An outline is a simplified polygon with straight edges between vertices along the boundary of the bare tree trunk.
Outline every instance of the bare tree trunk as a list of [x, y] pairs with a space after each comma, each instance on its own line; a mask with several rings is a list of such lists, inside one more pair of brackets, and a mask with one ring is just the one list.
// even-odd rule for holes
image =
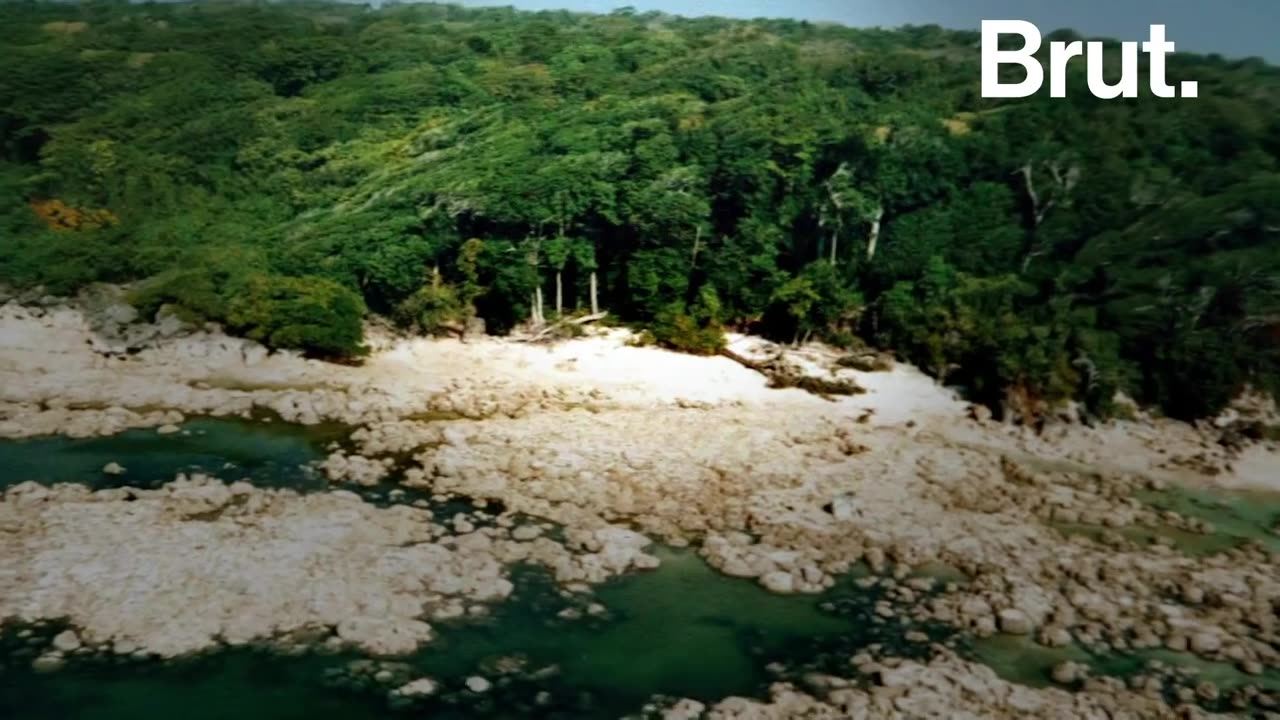
[[531, 292], [530, 324], [536, 327], [539, 325], [537, 293], [536, 290]]
[[831, 237], [830, 260], [830, 265], [835, 266], [837, 262], [838, 240], [838, 231], [833, 231]]
[[544, 305], [542, 288], [540, 284], [535, 290], [537, 317], [537, 324], [541, 325], [545, 324]]
[[884, 212], [883, 206], [879, 206], [876, 210], [871, 220], [870, 228], [868, 237], [867, 252], [868, 261], [873, 260], [877, 249], [881, 228], [881, 223]]
[[556, 282], [556, 310], [557, 316], [563, 316], [563, 296], [562, 275], [562, 271], [558, 270], [557, 269], [555, 278]]
[[590, 275], [590, 288], [591, 310], [592, 315], [595, 315], [599, 313], [598, 301], [598, 292], [597, 273], [594, 269]]

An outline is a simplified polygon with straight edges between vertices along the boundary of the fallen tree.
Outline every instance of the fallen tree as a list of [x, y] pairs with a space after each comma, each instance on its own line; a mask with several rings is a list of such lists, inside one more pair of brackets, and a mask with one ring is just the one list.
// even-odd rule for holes
[[850, 396], [867, 392], [854, 380], [834, 377], [824, 378], [806, 374], [803, 370], [786, 360], [781, 351], [764, 360], [754, 360], [726, 348], [721, 350], [719, 354], [766, 377], [770, 388], [780, 389], [787, 388], [797, 388], [833, 401], [835, 396]]
[[584, 325], [600, 321], [608, 316], [608, 311], [603, 311], [575, 318], [562, 319], [535, 332], [526, 336], [513, 338], [516, 342], [535, 343], [555, 340], [573, 336], [571, 328], [579, 328]]

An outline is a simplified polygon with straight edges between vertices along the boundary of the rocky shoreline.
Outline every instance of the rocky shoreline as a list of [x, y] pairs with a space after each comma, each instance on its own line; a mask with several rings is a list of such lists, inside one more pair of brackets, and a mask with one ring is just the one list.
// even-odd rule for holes
[[[821, 347], [794, 351], [794, 365], [856, 382], [869, 392], [836, 400], [766, 387], [766, 379], [724, 358], [695, 358], [625, 345], [624, 333], [609, 331], [547, 347], [484, 338], [469, 343], [377, 338], [374, 355], [361, 367], [333, 366], [266, 350], [208, 328], [141, 326], [115, 303], [93, 310], [53, 303], [0, 306], [0, 437], [108, 435], [134, 427], [167, 428], [192, 415], [246, 416], [265, 411], [296, 423], [340, 422], [356, 430], [320, 467], [337, 488], [393, 483], [440, 497], [464, 497], [501, 510], [440, 521], [428, 507], [375, 507], [349, 492], [295, 493], [186, 477], [154, 492], [18, 485], [0, 501], [0, 618], [71, 621], [77, 646], [64, 637], [43, 655], [50, 666], [85, 647], [171, 658], [215, 647], [298, 635], [380, 656], [403, 655], [431, 641], [431, 623], [479, 613], [511, 592], [506, 567], [518, 561], [542, 565], [564, 586], [580, 589], [658, 561], [644, 550], [652, 541], [695, 546], [711, 566], [779, 593], [820, 593], [861, 563], [882, 577], [895, 601], [884, 605], [884, 618], [942, 622], [969, 636], [1020, 635], [1049, 648], [1075, 644], [1099, 653], [1161, 648], [1235, 665], [1245, 678], [1280, 670], [1280, 553], [1256, 537], [1220, 553], [1194, 555], [1168, 543], [1136, 543], [1128, 531], [1167, 528], [1191, 535], [1217, 532], [1202, 519], [1147, 505], [1139, 495], [1177, 483], [1259, 486], [1280, 476], [1280, 454], [1267, 442], [1227, 449], [1210, 430], [1150, 419], [1101, 427], [1060, 426], [1041, 435], [991, 422], [909, 367], [874, 374], [839, 368]], [[937, 710], [951, 716], [1187, 717], [1209, 708], [1273, 711], [1280, 698], [1256, 684], [1221, 692], [1151, 672], [1128, 684], [1063, 666], [1054, 679], [1077, 692], [1016, 686], [940, 645], [928, 661], [863, 656], [841, 677], [802, 688], [780, 682], [769, 702], [729, 699], [712, 707], [686, 700], [665, 708], [666, 717], [918, 717]], [[963, 576], [961, 583], [922, 581], [917, 570], [942, 565]], [[734, 338], [739, 355], [766, 351], [757, 340]], [[540, 518], [564, 530], [555, 540], [524, 517]], [[1097, 527], [1097, 539], [1063, 533], [1064, 526]]]

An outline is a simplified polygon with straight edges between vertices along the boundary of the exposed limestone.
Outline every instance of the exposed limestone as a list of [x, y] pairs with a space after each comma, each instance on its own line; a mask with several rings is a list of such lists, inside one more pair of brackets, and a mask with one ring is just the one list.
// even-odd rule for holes
[[425, 677], [414, 680], [392, 691], [396, 695], [409, 698], [420, 698], [427, 697], [436, 693], [438, 687], [436, 682], [430, 678]]
[[[485, 612], [484, 603], [512, 592], [504, 568], [519, 561], [543, 565], [562, 584], [581, 587], [658, 563], [646, 550], [651, 537], [691, 545], [721, 573], [755, 580], [773, 592], [818, 593], [860, 562], [887, 579], [875, 622], [934, 619], [980, 637], [1009, 632], [1055, 648], [1077, 643], [1098, 651], [1164, 647], [1260, 673], [1280, 666], [1280, 559], [1256, 542], [1201, 556], [1140, 538], [1159, 529], [1213, 537], [1211, 523], [1146, 505], [1137, 493], [1183, 482], [1269, 483], [1280, 477], [1274, 443], [1227, 450], [1217, 440], [1239, 418], [1207, 430], [1154, 419], [1094, 427], [1050, 426], [1043, 435], [992, 421], [903, 364], [876, 374], [838, 367], [840, 353], [816, 346], [780, 351], [795, 372], [855, 382], [868, 393], [826, 401], [798, 390], [769, 390], [763, 378], [725, 358], [697, 358], [626, 346], [621, 330], [545, 347], [478, 338], [472, 342], [393, 340], [360, 367], [334, 367], [197, 328], [137, 345], [132, 356], [106, 350], [95, 322], [69, 307], [27, 308], [0, 307], [0, 436], [105, 434], [131, 427], [176, 425], [188, 414], [229, 415], [267, 409], [292, 422], [340, 421], [355, 426], [351, 448], [333, 452], [321, 467], [332, 480], [373, 486], [403, 466], [405, 488], [500, 508], [485, 518], [468, 511], [438, 524], [423, 507], [374, 508], [345, 492], [306, 496], [186, 480], [152, 493], [19, 486], [0, 505], [0, 616], [71, 619], [83, 642], [174, 655], [225, 642], [237, 644], [316, 627], [370, 654], [400, 654], [431, 640], [431, 624]], [[730, 699], [711, 708], [710, 717], [1045, 717], [1116, 716], [1173, 717], [1165, 680], [1149, 672], [1134, 690], [1063, 665], [1053, 677], [1082, 691], [1030, 690], [999, 681], [985, 669], [942, 654], [929, 664], [885, 662], [876, 687], [778, 685], [770, 703]], [[1208, 698], [1261, 705], [1270, 695], [1233, 696], [1218, 688], [1179, 687], [1187, 704]], [[171, 621], [149, 628], [125, 609], [138, 601]], [[967, 582], [917, 582], [912, 573], [941, 566]], [[529, 517], [561, 523], [565, 542], [556, 542]], [[763, 341], [738, 338], [734, 346], [746, 354]]]
[[378, 485], [390, 472], [394, 464], [391, 458], [376, 460], [357, 455], [348, 455], [339, 451], [331, 454], [319, 465], [331, 481], [348, 482], [367, 487]]
[[110, 490], [91, 492], [82, 486], [62, 485], [47, 488], [30, 482], [11, 488], [0, 502], [0, 524], [13, 530], [0, 534], [0, 616], [29, 621], [64, 617], [80, 629], [54, 638], [55, 650], [73, 652], [81, 641], [175, 657], [223, 644], [240, 645], [319, 628], [371, 655], [405, 655], [431, 639], [431, 628], [423, 619], [446, 604], [497, 602], [512, 593], [505, 566], [518, 560], [545, 564], [559, 575], [598, 582], [638, 564], [648, 539], [621, 528], [602, 527], [589, 534], [596, 551], [579, 555], [544, 537], [530, 543], [512, 542], [501, 529], [480, 530], [465, 536], [448, 536], [427, 511], [405, 506], [379, 509], [346, 492], [297, 495], [197, 477], [178, 480], [156, 491]]
[[712, 706], [705, 716], [709, 720], [835, 720], [839, 718], [883, 718], [887, 720], [930, 717], [941, 717], [974, 720], [981, 718], [1081, 718], [1132, 717], [1153, 718], [1214, 717], [1193, 707], [1174, 709], [1156, 698], [1132, 691], [1116, 680], [1103, 679], [1074, 694], [1060, 689], [1034, 689], [1002, 681], [989, 668], [964, 661], [944, 653], [927, 664], [889, 659], [875, 672], [877, 683], [868, 689], [847, 686], [831, 688], [817, 697], [784, 682], [771, 686], [769, 701], [730, 697]]

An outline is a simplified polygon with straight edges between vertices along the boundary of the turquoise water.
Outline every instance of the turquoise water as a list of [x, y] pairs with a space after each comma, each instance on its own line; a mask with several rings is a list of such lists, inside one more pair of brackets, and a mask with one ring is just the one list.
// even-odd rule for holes
[[[843, 648], [874, 642], [901, 643], [902, 626], [870, 626], [871, 593], [846, 586], [824, 597], [771, 595], [752, 582], [717, 574], [690, 550], [657, 549], [664, 563], [658, 570], [626, 576], [600, 586], [592, 598], [565, 598], [541, 569], [515, 568], [516, 594], [484, 619], [436, 624], [437, 640], [409, 659], [405, 679], [427, 675], [442, 683], [440, 696], [410, 711], [432, 717], [614, 717], [635, 712], [657, 695], [715, 700], [733, 694], [762, 694], [771, 680], [765, 665], [778, 660], [795, 668], [830, 654], [848, 660]], [[398, 716], [388, 705], [388, 686], [334, 687], [333, 677], [351, 658], [316, 655], [288, 657], [237, 649], [168, 665], [79, 658], [56, 673], [38, 674], [29, 667], [33, 656], [11, 629], [0, 648], [0, 717], [21, 720], [140, 720], [181, 716], [191, 720], [285, 720], [338, 717], [350, 720]], [[183, 425], [181, 434], [162, 436], [151, 430], [133, 430], [113, 437], [86, 439], [52, 438], [0, 442], [0, 488], [28, 480], [81, 482], [95, 487], [160, 485], [182, 471], [202, 471], [230, 480], [250, 476], [255, 484], [309, 490], [324, 489], [324, 479], [303, 466], [325, 456], [325, 444], [343, 438], [337, 429], [198, 418]], [[604, 604], [608, 614], [564, 621], [556, 615], [570, 606], [583, 610], [590, 601]], [[462, 689], [466, 678], [475, 673], [495, 679], [495, 689], [480, 695]], [[500, 659], [514, 657], [525, 667], [524, 673], [500, 678], [493, 671]], [[128, 469], [124, 476], [105, 475], [100, 468], [113, 461]], [[461, 498], [448, 512], [467, 508]], [[370, 491], [385, 500], [385, 488]]]
[[190, 720], [372, 720], [388, 716], [384, 707], [369, 702], [367, 698], [324, 686], [315, 680], [332, 659], [312, 657], [283, 659], [260, 653], [237, 651], [173, 666], [91, 664], [73, 665], [54, 674], [35, 674], [14, 659], [0, 674], [0, 716], [14, 720], [140, 720], [167, 718]]
[[1146, 490], [1137, 492], [1134, 497], [1151, 508], [1162, 511], [1173, 511], [1183, 516], [1209, 522], [1213, 525], [1213, 533], [1202, 534], [1162, 524], [1152, 527], [1133, 525], [1116, 528], [1107, 528], [1103, 526], [1054, 522], [1052, 526], [1065, 534], [1083, 536], [1099, 542], [1106, 533], [1114, 533], [1141, 546], [1164, 543], [1188, 555], [1206, 555], [1224, 552], [1250, 542], [1255, 542], [1273, 552], [1280, 552], [1280, 493], [1256, 490], [1174, 486], [1160, 491]]
[[[1280, 537], [1273, 531], [1280, 518], [1280, 494], [1262, 491], [1195, 488], [1177, 486], [1158, 491], [1141, 491], [1135, 495], [1143, 503], [1160, 510], [1167, 510], [1213, 523], [1214, 533], [1200, 534], [1162, 525], [1154, 527], [1132, 526], [1113, 528], [1086, 525], [1054, 523], [1054, 527], [1066, 534], [1081, 535], [1097, 541], [1109, 531], [1141, 545], [1163, 542], [1188, 555], [1204, 555], [1224, 552], [1248, 542], [1254, 542], [1280, 553]], [[1050, 672], [1060, 662], [1073, 661], [1088, 665], [1098, 674], [1125, 676], [1143, 671], [1146, 663], [1153, 660], [1194, 670], [1197, 678], [1211, 681], [1223, 689], [1252, 683], [1273, 690], [1280, 690], [1280, 673], [1272, 671], [1258, 677], [1246, 675], [1232, 664], [1207, 661], [1189, 653], [1178, 653], [1161, 648], [1095, 656], [1082, 647], [1047, 648], [1028, 637], [998, 636], [971, 642], [977, 657], [1006, 679], [1030, 686], [1051, 685]]]
[[998, 636], [972, 641], [973, 650], [977, 658], [1007, 680], [1032, 687], [1047, 687], [1052, 685], [1051, 672], [1058, 663], [1072, 661], [1089, 666], [1094, 674], [1124, 677], [1144, 672], [1148, 662], [1155, 661], [1193, 671], [1197, 682], [1203, 680], [1211, 681], [1220, 688], [1232, 688], [1250, 684], [1274, 691], [1280, 690], [1280, 672], [1271, 670], [1259, 676], [1246, 675], [1232, 663], [1208, 661], [1193, 654], [1176, 652], [1162, 648], [1138, 650], [1124, 653], [1095, 654], [1076, 644], [1060, 648], [1051, 648], [1038, 644], [1030, 636]]
[[1275, 552], [1280, 552], [1280, 536], [1276, 532], [1280, 518], [1280, 493], [1238, 489], [1231, 490], [1181, 487], [1160, 491], [1142, 491], [1136, 496], [1145, 503], [1160, 510], [1170, 510], [1186, 516], [1208, 521], [1214, 525], [1214, 536], [1236, 539], [1237, 544], [1252, 539]]
[[[924, 632], [932, 642], [955, 641], [952, 630], [881, 621], [873, 612], [878, 592], [846, 581], [822, 596], [776, 596], [750, 581], [721, 576], [688, 550], [657, 548], [663, 565], [656, 571], [628, 575], [597, 587], [592, 597], [565, 598], [540, 568], [514, 568], [515, 594], [484, 619], [436, 624], [437, 640], [402, 663], [392, 684], [351, 681], [344, 669], [353, 658], [315, 654], [289, 658], [261, 650], [230, 650], [169, 665], [80, 658], [56, 673], [38, 674], [29, 667], [34, 653], [12, 628], [0, 638], [0, 718], [19, 720], [143, 720], [179, 717], [189, 720], [301, 720], [305, 718], [603, 718], [634, 714], [657, 695], [714, 701], [730, 695], [763, 695], [774, 678], [796, 679], [813, 670], [849, 676], [848, 658], [873, 642], [901, 656], [924, 656], [929, 644], [905, 641], [908, 630]], [[148, 429], [95, 439], [46, 438], [0, 442], [0, 489], [26, 480], [81, 482], [95, 487], [160, 485], [179, 472], [201, 471], [229, 480], [251, 477], [254, 484], [311, 491], [325, 489], [325, 480], [307, 465], [325, 457], [327, 444], [346, 439], [342, 428], [197, 418], [186, 423], [181, 434], [162, 436]], [[1046, 686], [1051, 668], [1066, 658], [1089, 663], [1099, 672], [1120, 675], [1135, 673], [1148, 658], [1193, 665], [1224, 687], [1247, 680], [1237, 670], [1178, 654], [1091, 656], [1080, 648], [1048, 649], [1026, 638], [999, 637], [972, 643], [969, 651], [1009, 680], [1036, 686]], [[1144, 502], [1209, 519], [1220, 533], [1179, 540], [1216, 550], [1246, 538], [1265, 538], [1276, 518], [1274, 499], [1174, 491], [1143, 496]], [[441, 692], [407, 709], [391, 707], [386, 693], [397, 684], [423, 675], [439, 681]], [[606, 615], [569, 620], [557, 617], [566, 608], [584, 609], [589, 601], [604, 604]], [[479, 694], [465, 690], [465, 679], [477, 673], [494, 681], [493, 689]], [[944, 580], [960, 580], [952, 569], [937, 566], [926, 573]], [[124, 476], [104, 475], [100, 468], [113, 461], [129, 469]], [[387, 486], [359, 492], [375, 501], [387, 503]], [[448, 515], [469, 508], [463, 497], [442, 510]], [[513, 674], [498, 671], [503, 666], [522, 668]], [[42, 647], [55, 629], [45, 628]]]
[[[622, 577], [599, 588], [594, 598], [610, 609], [607, 618], [559, 620], [556, 614], [575, 602], [562, 598], [542, 571], [525, 568], [516, 573], [517, 593], [485, 620], [436, 625], [440, 637], [415, 656], [401, 660], [409, 667], [401, 680], [428, 675], [443, 684], [440, 696], [412, 710], [430, 718], [615, 717], [635, 712], [656, 695], [714, 700], [731, 695], [761, 695], [770, 679], [764, 668], [770, 661], [799, 662], [831, 651], [847, 659], [845, 644], [890, 641], [904, 630], [866, 631], [857, 618], [820, 610], [819, 604], [843, 596], [848, 604], [866, 604], [845, 589], [824, 598], [771, 596], [752, 582], [718, 575], [690, 551], [660, 549], [663, 565], [659, 570]], [[358, 720], [396, 716], [385, 696], [390, 686], [333, 688], [325, 672], [343, 668], [351, 658], [315, 655], [291, 658], [238, 649], [172, 665], [87, 660], [55, 673], [39, 674], [29, 669], [30, 656], [12, 654], [18, 639], [10, 634], [0, 677], [0, 716], [17, 720], [133, 720], [182, 716], [191, 720], [285, 720], [318, 717]], [[462, 689], [466, 677], [479, 673], [495, 681], [494, 689], [480, 696]], [[502, 658], [519, 658], [524, 670], [503, 681], [495, 669]]]
[[[344, 429], [332, 426], [309, 427], [283, 423], [267, 423], [236, 419], [200, 418], [183, 423], [180, 434], [160, 435], [153, 429], [134, 429], [113, 436], [89, 438], [47, 437], [0, 442], [0, 490], [25, 481], [82, 483], [97, 488], [129, 486], [148, 489], [171, 481], [177, 473], [198, 471], [230, 481], [251, 476], [255, 485], [320, 490], [325, 484], [322, 477], [304, 465], [325, 458], [324, 444], [345, 437]], [[127, 469], [123, 475], [106, 475], [101, 469], [113, 461]]]

